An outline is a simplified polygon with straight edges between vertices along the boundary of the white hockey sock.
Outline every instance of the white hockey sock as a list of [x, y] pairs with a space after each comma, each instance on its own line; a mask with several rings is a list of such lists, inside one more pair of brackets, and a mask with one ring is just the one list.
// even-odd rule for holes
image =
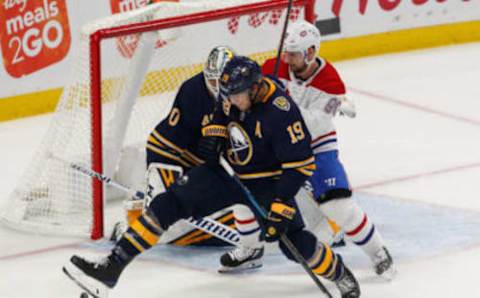
[[352, 242], [361, 248], [372, 260], [375, 258], [375, 254], [383, 247], [383, 240], [373, 224], [369, 219], [367, 215], [358, 204], [357, 204], [350, 198], [346, 198], [342, 199], [337, 199], [321, 205], [320, 207], [326, 216], [335, 221], [345, 232], [345, 239]]
[[245, 247], [254, 248], [258, 248], [263, 246], [259, 239], [260, 234], [261, 230], [253, 212], [252, 212], [248, 206], [238, 204], [233, 207], [233, 213], [234, 215], [236, 228], [240, 235], [240, 240], [241, 244]]

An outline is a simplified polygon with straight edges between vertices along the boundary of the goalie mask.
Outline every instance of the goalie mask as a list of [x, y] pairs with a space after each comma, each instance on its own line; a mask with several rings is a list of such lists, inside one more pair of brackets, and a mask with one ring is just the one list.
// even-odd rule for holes
[[219, 94], [219, 80], [226, 64], [233, 58], [235, 54], [232, 49], [226, 46], [218, 46], [211, 50], [209, 54], [203, 71], [206, 85], [209, 91], [217, 98]]
[[309, 48], [313, 47], [317, 53], [320, 48], [321, 38], [320, 32], [316, 26], [308, 22], [304, 21], [297, 21], [289, 26], [287, 31], [286, 36], [284, 43], [284, 50], [287, 52], [300, 52], [304, 55], [305, 63], [308, 65], [314, 61], [314, 59], [307, 61], [307, 52]]

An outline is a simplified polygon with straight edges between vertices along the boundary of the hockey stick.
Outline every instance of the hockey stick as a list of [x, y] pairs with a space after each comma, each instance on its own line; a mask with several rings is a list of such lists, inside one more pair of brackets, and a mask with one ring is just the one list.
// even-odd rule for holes
[[[329, 298], [333, 298], [329, 291], [325, 287], [321, 281], [319, 280], [318, 276], [314, 274], [304, 258], [286, 235], [282, 233], [280, 239], [294, 257], [297, 262], [301, 264], [304, 269], [311, 278], [315, 283], [320, 290]], [[260, 206], [247, 187], [245, 187], [226, 160], [222, 157], [220, 157], [220, 163], [227, 173], [233, 178], [236, 183], [240, 186], [247, 198], [262, 218], [266, 219], [267, 215], [266, 211]]]
[[290, 14], [292, 9], [293, 4], [293, 0], [289, 0], [287, 10], [286, 17], [282, 31], [282, 34], [280, 39], [280, 43], [277, 50], [276, 60], [273, 75], [277, 76], [279, 68], [280, 61], [280, 57], [283, 50], [283, 45], [286, 33], [287, 28], [289, 23]]
[[[237, 231], [228, 226], [207, 217], [197, 219], [189, 218], [185, 220], [188, 224], [211, 235], [212, 235], [219, 239], [236, 246], [239, 245], [240, 237]], [[67, 165], [71, 168], [87, 176], [95, 178], [126, 193], [130, 196], [141, 201], [145, 198], [145, 194], [143, 192], [134, 190], [113, 180], [109, 177], [103, 175], [99, 173], [75, 163], [66, 161], [52, 155], [49, 157]]]

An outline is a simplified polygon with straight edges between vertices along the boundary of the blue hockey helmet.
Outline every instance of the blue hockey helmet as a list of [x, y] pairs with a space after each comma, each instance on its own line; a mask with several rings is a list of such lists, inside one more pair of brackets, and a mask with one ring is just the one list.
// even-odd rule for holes
[[257, 62], [247, 57], [243, 56], [236, 56], [230, 60], [224, 68], [220, 82], [221, 92], [222, 93], [227, 96], [233, 94], [237, 94], [249, 89], [255, 84], [259, 82], [262, 77], [261, 69]]

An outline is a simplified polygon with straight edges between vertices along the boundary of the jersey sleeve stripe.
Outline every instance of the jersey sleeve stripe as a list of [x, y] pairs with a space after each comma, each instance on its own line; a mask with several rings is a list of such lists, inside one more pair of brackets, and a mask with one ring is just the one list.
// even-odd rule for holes
[[314, 160], [314, 157], [312, 156], [307, 159], [302, 161], [290, 162], [286, 163], [282, 163], [282, 167], [283, 169], [298, 168], [303, 167], [310, 164], [313, 164]]
[[314, 172], [315, 171], [311, 171], [303, 168], [296, 168], [298, 169], [294, 169], [296, 170], [304, 175], [309, 177], [313, 176]]
[[167, 146], [168, 147], [181, 154], [183, 151], [183, 149], [179, 147], [161, 135], [158, 131], [154, 130], [151, 135], [152, 136], [153, 136], [155, 140], [156, 140], [160, 143]]
[[263, 172], [259, 172], [243, 174], [238, 174], [238, 177], [241, 179], [245, 179], [245, 180], [249, 179], [253, 179], [271, 177], [280, 175], [284, 172], [281, 170], [276, 170], [278, 171]]
[[195, 155], [189, 151], [185, 149], [183, 152], [183, 153], [182, 157], [188, 161], [189, 161], [196, 165], [199, 165], [204, 163], [204, 160], [203, 160], [199, 158]]
[[161, 149], [157, 147], [150, 143], [147, 144], [147, 149], [150, 150], [155, 153], [163, 156], [167, 158], [178, 162], [184, 166], [188, 167], [192, 167], [192, 165], [179, 157], [172, 154], [167, 151]]

